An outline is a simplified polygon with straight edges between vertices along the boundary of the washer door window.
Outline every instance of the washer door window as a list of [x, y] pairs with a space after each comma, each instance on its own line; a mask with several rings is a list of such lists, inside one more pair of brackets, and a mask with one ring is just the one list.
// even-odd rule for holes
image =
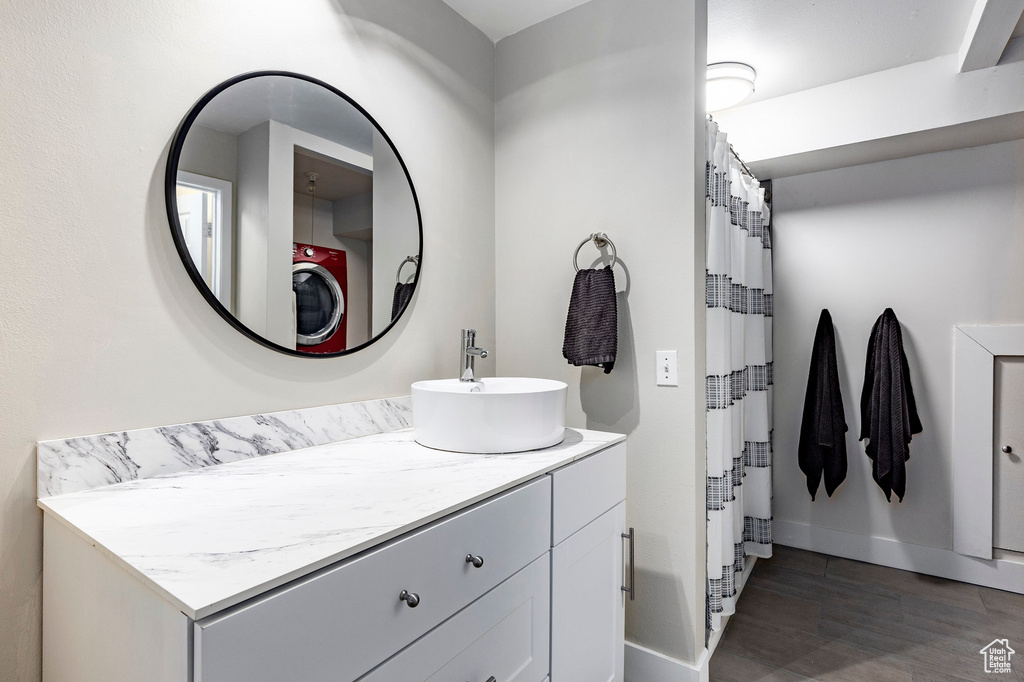
[[293, 289], [296, 301], [296, 343], [300, 346], [314, 346], [326, 341], [338, 328], [343, 316], [345, 304], [340, 285], [332, 274], [318, 264], [307, 262], [293, 264]]

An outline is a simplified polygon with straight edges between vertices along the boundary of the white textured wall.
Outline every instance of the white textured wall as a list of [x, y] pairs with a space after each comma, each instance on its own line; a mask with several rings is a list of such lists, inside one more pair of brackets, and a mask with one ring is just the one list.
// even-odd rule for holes
[[[705, 513], [704, 509], [703, 304], [704, 289], [703, 100], [694, 101], [705, 64], [706, 3], [702, 0], [594, 0], [500, 41], [497, 46], [496, 135], [497, 352], [492, 357], [500, 374], [553, 377], [569, 383], [567, 423], [629, 434], [628, 521], [637, 531], [637, 600], [627, 607], [627, 639], [680, 660], [695, 661], [703, 647]], [[620, 263], [615, 270], [619, 296], [619, 355], [613, 372], [605, 376], [599, 368], [572, 368], [561, 356], [564, 323], [574, 271], [570, 261], [578, 241], [597, 230], [606, 231], [617, 246]], [[655, 350], [679, 350], [679, 387], [655, 386]], [[580, 255], [586, 268], [597, 253], [589, 244]]]
[[[0, 679], [26, 681], [40, 678], [41, 516], [35, 505], [35, 440], [404, 394], [413, 379], [455, 375], [459, 327], [471, 324], [493, 338], [494, 262], [493, 202], [494, 172], [493, 45], [439, 0], [297, 0], [285, 3], [227, 0], [78, 3], [43, 0], [0, 4], [0, 227], [0, 547]], [[163, 188], [166, 151], [179, 120], [202, 94], [225, 78], [256, 69], [293, 69], [330, 82], [362, 103], [388, 132], [407, 161], [421, 201], [425, 234], [423, 278], [412, 310], [386, 338], [356, 356], [331, 359], [294, 358], [269, 351], [236, 333], [205, 303], [181, 265], [167, 226]]]
[[[954, 325], [1024, 324], [1024, 140], [780, 179], [774, 182], [775, 424], [774, 519], [945, 549], [952, 549], [951, 477], [953, 330]], [[892, 307], [902, 324], [913, 385], [924, 430], [912, 440], [905, 501], [889, 503], [872, 479], [863, 444], [857, 440], [861, 422], [859, 403], [868, 337], [873, 323], [886, 307]], [[812, 503], [797, 463], [797, 445], [812, 342], [818, 316], [822, 307], [830, 309], [836, 330], [840, 377], [848, 425], [849, 476], [830, 500], [822, 490]]]

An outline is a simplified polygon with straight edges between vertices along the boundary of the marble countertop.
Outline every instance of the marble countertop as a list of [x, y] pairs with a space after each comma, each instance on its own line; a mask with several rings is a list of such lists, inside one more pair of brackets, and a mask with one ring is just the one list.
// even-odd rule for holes
[[543, 450], [499, 455], [460, 454], [429, 449], [414, 442], [411, 429], [407, 429], [40, 499], [39, 506], [113, 559], [196, 621], [282, 584], [336, 562], [623, 440], [622, 435], [567, 428], [564, 443]]

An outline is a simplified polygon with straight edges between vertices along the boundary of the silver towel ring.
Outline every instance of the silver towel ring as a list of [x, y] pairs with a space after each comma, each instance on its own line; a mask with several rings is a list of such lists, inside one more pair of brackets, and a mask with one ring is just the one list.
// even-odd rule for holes
[[419, 256], [409, 256], [404, 259], [400, 265], [396, 274], [396, 279], [397, 283], [401, 284], [401, 272], [403, 268], [406, 263], [412, 263], [418, 267], [419, 263]]
[[592, 241], [598, 249], [607, 245], [611, 247], [612, 262], [606, 267], [611, 268], [617, 263], [616, 249], [614, 244], [608, 236], [602, 232], [592, 234], [581, 242], [576, 248], [573, 258], [573, 264], [577, 273], [580, 269], [577, 263], [579, 253], [582, 247], [588, 242]]

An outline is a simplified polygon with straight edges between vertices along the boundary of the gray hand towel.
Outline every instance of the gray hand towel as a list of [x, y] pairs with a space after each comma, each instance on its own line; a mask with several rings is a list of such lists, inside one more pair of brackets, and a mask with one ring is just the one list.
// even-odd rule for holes
[[613, 271], [608, 268], [578, 270], [574, 281], [567, 316], [562, 353], [573, 366], [592, 365], [603, 368], [606, 374], [611, 372], [616, 358], [617, 348], [617, 305]]

